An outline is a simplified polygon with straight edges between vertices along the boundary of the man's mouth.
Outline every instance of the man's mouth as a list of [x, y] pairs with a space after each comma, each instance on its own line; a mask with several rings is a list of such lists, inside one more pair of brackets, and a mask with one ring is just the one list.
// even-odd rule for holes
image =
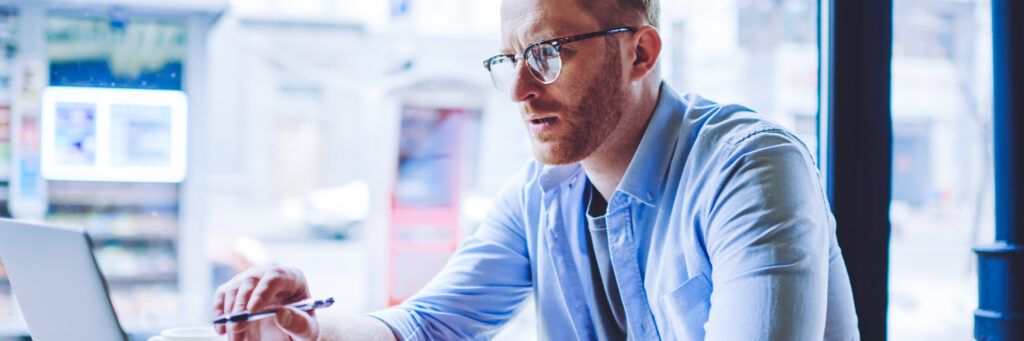
[[546, 117], [542, 117], [529, 119], [530, 123], [528, 129], [531, 134], [536, 137], [542, 136], [549, 133], [560, 124], [558, 116], [548, 116]]
[[557, 117], [553, 116], [549, 116], [551, 117], [546, 117], [534, 119], [529, 120], [533, 124], [547, 124], [552, 123], [557, 120]]

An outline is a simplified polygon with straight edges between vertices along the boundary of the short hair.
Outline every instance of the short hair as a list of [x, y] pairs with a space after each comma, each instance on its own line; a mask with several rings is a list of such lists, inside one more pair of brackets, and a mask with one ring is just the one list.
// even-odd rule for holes
[[613, 26], [648, 24], [655, 27], [659, 27], [659, 0], [577, 0], [582, 2], [584, 8], [587, 8], [596, 18], [600, 24], [606, 28], [610, 28]]

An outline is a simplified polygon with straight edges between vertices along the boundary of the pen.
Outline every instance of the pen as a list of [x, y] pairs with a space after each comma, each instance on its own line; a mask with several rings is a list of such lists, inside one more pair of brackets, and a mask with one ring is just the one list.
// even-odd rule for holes
[[[280, 308], [274, 308], [253, 313], [247, 312], [242, 312], [229, 316], [222, 315], [212, 322], [213, 324], [236, 323], [241, 322], [258, 320], [275, 315]], [[335, 302], [333, 297], [329, 297], [329, 298], [318, 300], [309, 299], [290, 304], [288, 305], [303, 311], [311, 311], [317, 309], [329, 307]]]

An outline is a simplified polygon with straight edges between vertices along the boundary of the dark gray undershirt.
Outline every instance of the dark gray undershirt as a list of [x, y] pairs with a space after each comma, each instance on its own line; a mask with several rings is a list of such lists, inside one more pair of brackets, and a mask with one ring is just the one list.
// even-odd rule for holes
[[588, 249], [592, 276], [591, 277], [594, 290], [596, 306], [600, 319], [598, 323], [598, 330], [604, 334], [606, 340], [627, 340], [627, 321], [609, 253], [606, 214], [607, 202], [594, 188], [588, 180], [584, 196], [587, 211], [586, 218]]

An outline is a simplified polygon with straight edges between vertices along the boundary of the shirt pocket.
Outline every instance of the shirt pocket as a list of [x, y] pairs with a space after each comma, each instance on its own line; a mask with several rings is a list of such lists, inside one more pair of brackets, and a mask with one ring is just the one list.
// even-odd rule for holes
[[712, 292], [712, 284], [705, 273], [698, 273], [677, 288], [659, 298], [659, 304], [669, 324], [669, 335], [662, 334], [666, 339], [687, 340], [704, 340], [704, 325], [708, 318], [710, 307], [710, 296]]

